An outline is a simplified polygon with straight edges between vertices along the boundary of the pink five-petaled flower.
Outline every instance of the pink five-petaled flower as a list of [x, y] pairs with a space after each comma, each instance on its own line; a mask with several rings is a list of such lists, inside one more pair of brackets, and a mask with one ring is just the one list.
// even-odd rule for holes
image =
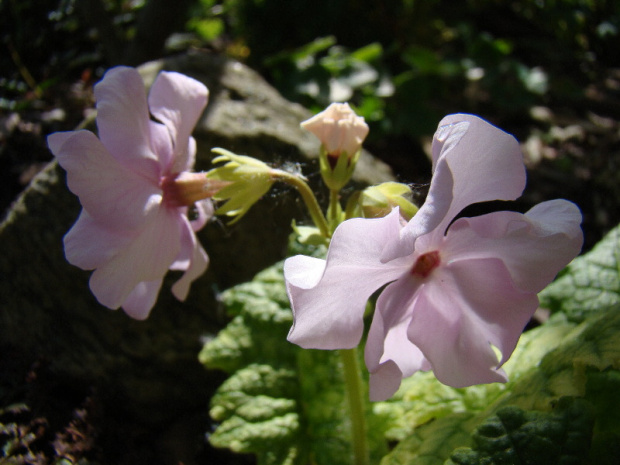
[[[164, 276], [169, 269], [181, 270], [185, 272], [172, 288], [173, 293], [180, 301], [186, 298], [191, 282], [206, 270], [209, 258], [194, 235], [214, 212], [210, 199], [195, 201], [196, 219], [188, 219], [189, 203], [180, 198], [175, 179], [186, 181], [197, 174], [187, 172], [193, 167], [196, 145], [191, 133], [207, 102], [209, 90], [198, 81], [177, 73], [163, 72], [158, 75], [147, 98], [142, 78], [134, 68], [119, 67], [109, 70], [96, 86], [98, 139], [93, 133], [84, 130], [56, 133], [48, 136], [48, 145], [62, 167], [66, 170], [69, 189], [78, 196], [83, 209], [76, 223], [64, 238], [65, 254], [69, 262], [83, 269], [94, 270], [90, 279], [90, 288], [100, 303], [112, 309], [122, 307], [127, 314], [136, 319], [146, 319], [157, 298]], [[159, 121], [151, 120], [149, 112]]]
[[[525, 188], [526, 177], [518, 142], [511, 136], [473, 115], [451, 115], [441, 121], [433, 141], [433, 176], [427, 200], [415, 216], [404, 225], [397, 210], [380, 219], [352, 219], [341, 224], [334, 233], [326, 261], [299, 255], [286, 260], [284, 270], [295, 321], [287, 339], [305, 348], [342, 349], [355, 347], [362, 337], [365, 302], [380, 287], [387, 285], [378, 298], [365, 349], [365, 361], [370, 373], [370, 396], [372, 400], [385, 400], [396, 392], [402, 379], [420, 370], [433, 370], [439, 381], [454, 387], [507, 380], [501, 366], [511, 355], [523, 329], [538, 306], [537, 294], [579, 253], [583, 241], [580, 210], [565, 199], [540, 203], [524, 214], [500, 211], [476, 217], [454, 219], [467, 205], [492, 200], [515, 200]], [[493, 346], [501, 352], [501, 361], [495, 354]]]

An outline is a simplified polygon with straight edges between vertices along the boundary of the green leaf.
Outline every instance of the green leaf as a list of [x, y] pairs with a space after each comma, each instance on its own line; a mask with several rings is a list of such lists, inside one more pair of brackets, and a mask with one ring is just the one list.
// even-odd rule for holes
[[474, 446], [470, 448], [460, 448], [453, 453], [448, 464], [461, 465], [497, 464], [524, 465], [547, 465], [572, 464], [577, 465], [584, 462], [588, 454], [593, 424], [593, 411], [590, 403], [581, 399], [561, 398], [553, 412], [537, 412], [525, 411], [514, 406], [504, 407], [478, 427], [473, 435]]
[[210, 412], [212, 419], [223, 422], [210, 437], [210, 442], [216, 447], [227, 447], [236, 452], [247, 453], [261, 451], [259, 463], [279, 464], [296, 457], [295, 439], [299, 431], [299, 416], [296, 411], [296, 402], [288, 398], [294, 385], [294, 373], [285, 369], [277, 369], [264, 365], [251, 365], [238, 371], [222, 385], [212, 400], [212, 408]]
[[221, 36], [225, 29], [225, 26], [223, 20], [219, 18], [191, 18], [187, 25], [187, 29], [194, 30], [204, 41], [212, 41]]
[[479, 421], [472, 413], [463, 412], [455, 414], [430, 422], [419, 428], [412, 434], [401, 442], [394, 450], [381, 461], [381, 465], [443, 465], [446, 459], [455, 448], [465, 445], [469, 445], [471, 441], [471, 432]]
[[375, 42], [362, 47], [356, 50], [351, 53], [351, 58], [362, 61], [369, 62], [379, 59], [383, 54], [383, 49], [381, 43]]
[[620, 404], [617, 399], [620, 391], [620, 370], [606, 370], [602, 372], [590, 371], [586, 385], [586, 398], [594, 405], [597, 421], [595, 425], [589, 459], [589, 463], [600, 465], [615, 465], [620, 455]]
[[[337, 351], [303, 350], [287, 341], [286, 337], [292, 323], [292, 313], [289, 307], [282, 275], [282, 263], [261, 272], [252, 282], [239, 285], [223, 293], [221, 299], [228, 313], [235, 318], [212, 340], [207, 342], [198, 358], [208, 368], [218, 368], [231, 374], [212, 398], [210, 414], [220, 424], [209, 437], [210, 443], [216, 447], [227, 447], [236, 452], [256, 454], [258, 463], [266, 465], [295, 464], [339, 464], [351, 463], [352, 449], [349, 439], [350, 424], [340, 356]], [[375, 464], [387, 451], [380, 421], [374, 421], [368, 405], [370, 418], [368, 434], [372, 452], [371, 459]], [[325, 248], [319, 247], [313, 253], [318, 253]], [[312, 249], [306, 247], [306, 254]]]
[[549, 410], [554, 402], [562, 396], [583, 396], [586, 391], [587, 372], [592, 369], [602, 371], [611, 368], [620, 370], [620, 307], [615, 307], [604, 312], [594, 313], [584, 322], [564, 337], [564, 342], [544, 357], [537, 368], [521, 378], [512, 388], [509, 396], [502, 400], [502, 405], [510, 404], [533, 410]]
[[564, 271], [559, 278], [540, 293], [541, 305], [548, 308], [554, 312], [563, 312], [572, 320], [580, 322], [591, 312], [607, 308], [620, 302], [620, 225], [610, 232], [588, 253], [575, 259]]
[[415, 428], [431, 420], [440, 418], [458, 412], [482, 412], [501, 396], [506, 394], [521, 377], [536, 367], [545, 354], [557, 347], [558, 342], [575, 328], [575, 324], [567, 321], [562, 315], [558, 315], [545, 324], [523, 334], [513, 354], [503, 367], [510, 380], [507, 384], [496, 383], [457, 389], [441, 384], [434, 376], [432, 372], [420, 372], [404, 380], [397, 394], [387, 401], [374, 404], [375, 414], [384, 418], [387, 426], [386, 437], [392, 440], [400, 440], [412, 433]]
[[[506, 365], [511, 381], [502, 387], [496, 384], [456, 390], [451, 394], [446, 387], [434, 386], [428, 379], [426, 388], [421, 385], [416, 388], [419, 394], [415, 399], [423, 407], [406, 406], [407, 392], [416, 392], [410, 387], [404, 392], [397, 393], [393, 408], [400, 406], [406, 419], [415, 425], [413, 429], [380, 464], [387, 465], [406, 463], [442, 464], [449, 459], [451, 451], [446, 452], [446, 443], [455, 448], [474, 446], [474, 429], [498, 413], [506, 407], [519, 409], [526, 412], [536, 411], [551, 414], [564, 396], [585, 400], [594, 414], [594, 428], [589, 437], [594, 445], [590, 452], [580, 441], [579, 452], [575, 451], [576, 460], [588, 453], [597, 459], [588, 462], [611, 464], [620, 443], [620, 409], [615, 405], [620, 384], [620, 305], [606, 311], [594, 312], [579, 326], [558, 315], [546, 324], [524, 335], [512, 359]], [[462, 454], [456, 457], [464, 463], [488, 464], [513, 463], [509, 461], [486, 461], [475, 455], [476, 461], [466, 462]], [[444, 397], [434, 404], [428, 403], [428, 410], [424, 410], [426, 400], [437, 394]], [[445, 413], [445, 406], [452, 408], [456, 413]], [[432, 414], [435, 420], [420, 424]], [[401, 423], [401, 435], [408, 425]], [[539, 363], [534, 362], [547, 352]], [[551, 415], [545, 421], [555, 421]], [[580, 463], [568, 461], [562, 463]]]

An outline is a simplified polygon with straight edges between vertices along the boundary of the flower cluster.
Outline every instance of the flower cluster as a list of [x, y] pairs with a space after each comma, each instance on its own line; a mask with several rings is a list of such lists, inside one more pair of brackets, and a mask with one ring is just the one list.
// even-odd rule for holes
[[[458, 216], [468, 205], [493, 200], [513, 200], [520, 196], [526, 184], [526, 175], [518, 142], [511, 136], [473, 115], [446, 116], [439, 124], [432, 146], [433, 176], [426, 202], [409, 222], [403, 222], [397, 207], [385, 217], [374, 219], [355, 218], [342, 223], [333, 235], [326, 260], [298, 255], [286, 260], [284, 270], [295, 321], [287, 339], [305, 348], [344, 349], [355, 347], [363, 336], [365, 303], [375, 291], [386, 285], [377, 301], [365, 348], [365, 360], [370, 373], [370, 395], [373, 400], [387, 399], [396, 392], [402, 379], [420, 370], [432, 370], [441, 382], [456, 387], [507, 380], [501, 365], [510, 357], [525, 326], [537, 308], [537, 295], [580, 250], [582, 244], [581, 213], [575, 205], [565, 200], [544, 201], [524, 214], [508, 211], [499, 211], [471, 218]], [[493, 348], [502, 352], [499, 360]]]
[[[501, 365], [511, 356], [522, 331], [538, 306], [537, 295], [580, 250], [583, 240], [580, 209], [566, 200], [545, 201], [523, 214], [510, 211], [498, 211], [470, 218], [461, 213], [472, 204], [497, 200], [516, 200], [525, 188], [526, 174], [519, 145], [513, 137], [474, 115], [453, 114], [441, 120], [432, 144], [433, 175], [428, 197], [419, 209], [409, 201], [410, 188], [394, 182], [371, 187], [353, 196], [343, 213], [338, 192], [350, 179], [369, 128], [346, 104], [334, 104], [301, 125], [321, 140], [321, 174], [330, 191], [329, 222], [302, 176], [273, 168], [256, 159], [215, 148], [217, 167], [206, 173], [192, 173], [197, 144], [190, 135], [207, 102], [208, 90], [203, 84], [177, 73], [161, 72], [147, 96], [140, 75], [133, 68], [119, 67], [110, 70], [96, 87], [98, 136], [83, 130], [52, 134], [47, 144], [67, 173], [68, 187], [79, 197], [83, 210], [64, 240], [67, 261], [81, 268], [93, 271], [89, 286], [100, 303], [112, 309], [122, 308], [135, 319], [146, 319], [156, 300], [165, 275], [169, 269], [185, 271], [171, 289], [176, 298], [184, 301], [192, 281], [205, 271], [209, 259], [194, 235], [214, 213], [211, 197], [224, 203], [215, 213], [238, 220], [277, 182], [285, 182], [298, 189], [323, 240], [331, 240], [326, 260], [305, 256], [294, 256], [285, 261], [284, 274], [295, 321], [287, 339], [305, 348], [348, 349], [357, 346], [363, 337], [366, 302], [381, 287], [366, 342], [365, 359], [370, 375], [370, 395], [373, 400], [387, 399], [397, 391], [402, 379], [420, 370], [432, 370], [441, 382], [456, 387], [507, 380]], [[190, 209], [196, 212], [196, 219], [190, 220]]]
[[[189, 172], [194, 164], [196, 145], [191, 133], [207, 102], [208, 90], [203, 84], [179, 73], [161, 72], [155, 81], [147, 98], [142, 78], [134, 68], [118, 67], [109, 70], [96, 86], [98, 138], [87, 130], [56, 133], [48, 136], [48, 145], [62, 167], [66, 170], [69, 189], [79, 197], [83, 209], [76, 223], [64, 238], [65, 254], [69, 262], [83, 269], [94, 270], [90, 279], [90, 288], [100, 303], [112, 309], [122, 307], [127, 314], [136, 319], [146, 319], [156, 300], [164, 277], [169, 268], [185, 272], [172, 288], [173, 293], [180, 301], [186, 298], [191, 282], [204, 272], [208, 264], [207, 254], [196, 239], [195, 232], [202, 228], [213, 213], [205, 176]], [[196, 219], [189, 220], [189, 208], [195, 209]]]

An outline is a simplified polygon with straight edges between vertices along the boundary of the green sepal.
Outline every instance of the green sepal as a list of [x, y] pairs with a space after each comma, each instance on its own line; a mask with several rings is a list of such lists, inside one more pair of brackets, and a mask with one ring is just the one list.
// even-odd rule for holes
[[213, 196], [213, 200], [226, 202], [215, 210], [215, 214], [233, 217], [232, 224], [240, 220], [254, 204], [269, 191], [275, 181], [272, 168], [261, 161], [248, 156], [238, 155], [221, 148], [215, 148], [211, 150], [221, 155], [213, 159], [214, 164], [223, 163], [223, 164], [207, 172], [207, 178], [231, 183], [220, 190]]
[[351, 156], [346, 152], [341, 152], [338, 156], [335, 166], [332, 168], [329, 159], [329, 155], [321, 145], [319, 157], [320, 170], [323, 180], [330, 190], [335, 191], [340, 191], [351, 179], [361, 153], [361, 149]]

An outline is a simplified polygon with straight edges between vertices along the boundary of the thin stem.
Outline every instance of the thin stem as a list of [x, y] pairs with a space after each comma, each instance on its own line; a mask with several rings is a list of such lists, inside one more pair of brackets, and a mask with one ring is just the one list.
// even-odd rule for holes
[[326, 219], [314, 194], [306, 182], [302, 178], [301, 176], [295, 175], [282, 170], [274, 169], [273, 172], [275, 178], [292, 186], [299, 192], [306, 206], [315, 225], [320, 231], [323, 236], [327, 238], [331, 237], [331, 233]]
[[36, 82], [26, 66], [24, 65], [22, 60], [17, 50], [14, 46], [12, 40], [9, 38], [7, 45], [11, 57], [22, 77], [29, 87], [34, 91], [36, 96], [39, 97], [41, 92]]
[[[348, 400], [351, 426], [351, 438], [355, 465], [370, 465], [369, 458], [365, 412], [365, 394], [362, 383], [360, 367], [357, 356], [357, 349], [339, 350], [343, 366], [345, 385]], [[339, 194], [338, 190], [330, 190], [330, 224], [326, 219], [312, 191], [304, 180], [299, 176], [280, 170], [274, 169], [273, 174], [275, 178], [296, 188], [302, 197], [315, 224], [325, 238], [331, 237], [330, 225], [336, 226], [340, 221], [340, 213]]]
[[328, 223], [331, 228], [332, 233], [334, 231], [341, 221], [341, 216], [342, 210], [339, 201], [339, 190], [330, 189], [329, 205], [328, 214]]
[[341, 359], [343, 364], [345, 383], [349, 405], [351, 425], [351, 431], [354, 460], [354, 465], [369, 465], [369, 457], [367, 439], [364, 402], [365, 394], [363, 388], [360, 372], [360, 367], [357, 355], [357, 348], [345, 350], [340, 350]]

